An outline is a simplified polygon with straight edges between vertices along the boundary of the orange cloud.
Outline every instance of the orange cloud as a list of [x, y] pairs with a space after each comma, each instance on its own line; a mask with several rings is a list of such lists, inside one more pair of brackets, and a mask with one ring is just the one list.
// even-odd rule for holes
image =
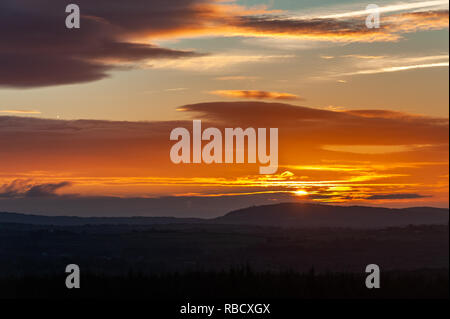
[[403, 13], [387, 17], [387, 22], [390, 26], [392, 32], [400, 32], [404, 33], [415, 32], [421, 30], [437, 30], [441, 29], [448, 28], [449, 24], [449, 10], [439, 10], [437, 11], [431, 11], [411, 12]]
[[433, 11], [396, 14], [383, 18], [382, 27], [370, 29], [365, 26], [365, 17], [360, 17], [347, 19], [339, 18], [285, 18], [270, 16], [254, 16], [241, 18], [234, 33], [243, 36], [263, 36], [300, 38], [335, 41], [359, 41], [363, 42], [384, 41], [396, 41], [401, 37], [400, 33], [406, 33], [424, 30], [432, 30], [448, 28], [448, 11], [443, 10], [441, 11]]
[[396, 41], [401, 38], [401, 34], [426, 30], [435, 30], [448, 28], [448, 10], [432, 9], [428, 11], [422, 11], [383, 15], [383, 22], [380, 28], [367, 28], [365, 21], [367, 11], [357, 15], [348, 15], [297, 17], [285, 11], [269, 10], [263, 6], [256, 8], [250, 8], [233, 4], [216, 2], [218, 3], [200, 4], [196, 6], [197, 23], [193, 25], [189, 24], [179, 28], [174, 28], [167, 30], [148, 30], [146, 41], [156, 37], [171, 38], [177, 38], [197, 36], [230, 36], [280, 38], [297, 38], [328, 41], [361, 42], [388, 41]]
[[258, 99], [279, 100], [300, 100], [301, 98], [296, 95], [288, 93], [274, 92], [254, 90], [216, 90], [209, 93], [213, 94], [226, 97], [246, 99]]

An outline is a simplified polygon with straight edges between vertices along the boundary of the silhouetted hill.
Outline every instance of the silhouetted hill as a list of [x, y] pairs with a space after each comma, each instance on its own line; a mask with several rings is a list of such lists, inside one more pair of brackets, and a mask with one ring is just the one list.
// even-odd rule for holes
[[353, 206], [337, 206], [317, 204], [287, 203], [270, 205], [251, 207], [230, 212], [224, 216], [212, 219], [188, 218], [162, 217], [86, 217], [64, 216], [46, 216], [11, 213], [0, 213], [0, 223], [14, 223], [40, 225], [58, 225], [62, 226], [116, 224], [139, 225], [177, 224], [226, 224], [285, 227], [342, 227], [371, 228], [394, 227], [412, 225], [436, 225], [449, 224], [449, 209], [426, 207], [417, 207], [401, 209], [393, 209], [377, 207]]
[[17, 223], [22, 224], [45, 225], [73, 226], [80, 225], [101, 225], [105, 224], [109, 225], [116, 224], [141, 225], [166, 224], [182, 223], [185, 224], [201, 222], [203, 219], [187, 218], [163, 217], [88, 217], [66, 216], [47, 216], [26, 214], [10, 213], [0, 212], [0, 223]]
[[374, 207], [354, 206], [338, 206], [314, 204], [285, 203], [280, 204], [252, 207], [231, 212], [222, 217], [216, 218], [214, 222], [226, 224], [239, 224], [267, 226], [296, 227], [341, 227], [374, 228], [413, 225], [448, 224], [449, 218], [449, 210], [445, 209], [426, 207], [420, 207], [401, 209], [394, 209]]

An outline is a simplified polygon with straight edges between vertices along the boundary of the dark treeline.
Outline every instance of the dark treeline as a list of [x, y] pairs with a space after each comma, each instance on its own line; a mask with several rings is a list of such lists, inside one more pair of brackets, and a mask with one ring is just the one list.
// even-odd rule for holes
[[[104, 225], [58, 226], [0, 223], [0, 298], [133, 298], [179, 300], [212, 298], [229, 300], [236, 298], [278, 299], [305, 298], [435, 298], [448, 297], [449, 234], [447, 225], [398, 227], [374, 230], [364, 229], [307, 229], [229, 225], [176, 224], [170, 225]], [[381, 288], [368, 290], [365, 285], [367, 264], [378, 264], [381, 270]], [[67, 289], [65, 285], [67, 264], [78, 264], [81, 274], [81, 289]]]
[[348, 272], [363, 273], [367, 264], [378, 264], [382, 270], [448, 269], [449, 257], [448, 226], [416, 226], [375, 230], [337, 229], [285, 229], [273, 227], [264, 227], [224, 225], [161, 225], [149, 226], [105, 225], [69, 227], [35, 226], [16, 224], [0, 224], [0, 276], [44, 275], [64, 272], [66, 265], [74, 263], [80, 266], [82, 272], [101, 273], [112, 276], [122, 276], [130, 270], [150, 274], [165, 272], [204, 271], [222, 271], [248, 264], [257, 272], [273, 271], [278, 272], [293, 270], [302, 273], [314, 268], [319, 272]]
[[61, 274], [57, 275], [13, 277], [0, 279], [0, 298], [55, 298], [60, 299], [83, 298], [89, 299], [114, 298], [124, 298], [161, 300], [224, 299], [236, 299], [245, 298], [262, 299], [333, 298], [449, 298], [449, 291], [448, 270], [392, 271], [383, 273], [381, 277], [381, 289], [367, 289], [365, 285], [365, 275], [352, 273], [316, 273], [313, 269], [308, 272], [302, 273], [289, 271], [283, 272], [266, 272], [262, 273], [254, 272], [248, 267], [243, 267], [220, 272], [199, 272], [171, 273], [148, 275], [132, 272], [122, 276], [109, 276], [91, 273], [82, 275], [80, 289], [67, 289], [65, 285], [65, 276]]

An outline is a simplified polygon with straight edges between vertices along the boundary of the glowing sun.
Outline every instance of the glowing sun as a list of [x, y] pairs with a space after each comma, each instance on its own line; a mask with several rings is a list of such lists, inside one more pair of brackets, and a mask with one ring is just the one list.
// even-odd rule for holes
[[298, 190], [294, 192], [295, 195], [300, 196], [304, 196], [308, 195], [308, 192], [304, 190]]

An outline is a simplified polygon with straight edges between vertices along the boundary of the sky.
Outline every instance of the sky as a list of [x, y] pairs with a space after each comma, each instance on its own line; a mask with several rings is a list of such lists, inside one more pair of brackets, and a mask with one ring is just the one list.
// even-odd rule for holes
[[[85, 214], [107, 213], [117, 207], [130, 214], [167, 214], [214, 215], [227, 209], [289, 200], [350, 205], [369, 205], [395, 207], [416, 206], [448, 207], [448, 36], [448, 1], [376, 1], [380, 11], [380, 28], [368, 28], [365, 23], [368, 3], [362, 1], [272, 0], [263, 1], [185, 0], [162, 1], [77, 0], [81, 15], [80, 29], [66, 29], [65, 3], [55, 0], [3, 0], [0, 5], [0, 183], [0, 210], [76, 214], [82, 209]], [[203, 127], [279, 128], [279, 169], [274, 175], [260, 175], [256, 164], [175, 164], [170, 161], [170, 131], [178, 126], [192, 129], [193, 119], [202, 120]]]

